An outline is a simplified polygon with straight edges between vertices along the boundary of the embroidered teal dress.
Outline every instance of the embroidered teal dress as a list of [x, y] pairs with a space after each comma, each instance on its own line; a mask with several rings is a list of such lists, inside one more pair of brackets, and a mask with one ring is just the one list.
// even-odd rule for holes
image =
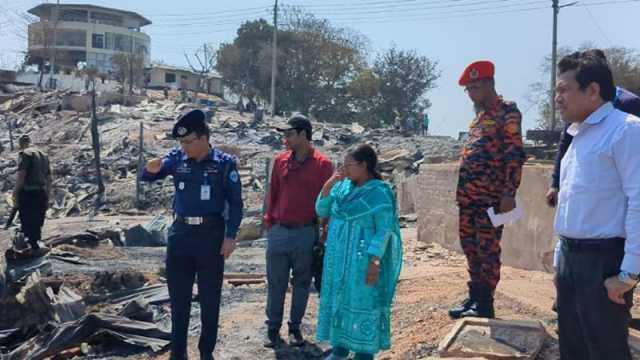
[[[358, 187], [346, 178], [336, 183], [327, 197], [319, 196], [316, 202], [317, 216], [330, 218], [324, 263], [317, 330], [317, 340], [330, 342], [334, 347], [343, 347], [355, 352], [374, 354], [381, 350], [390, 349], [390, 319], [391, 307], [402, 264], [402, 245], [394, 195], [388, 184], [380, 180], [370, 180]], [[366, 285], [366, 275], [371, 255], [381, 258], [379, 280], [372, 286]]]

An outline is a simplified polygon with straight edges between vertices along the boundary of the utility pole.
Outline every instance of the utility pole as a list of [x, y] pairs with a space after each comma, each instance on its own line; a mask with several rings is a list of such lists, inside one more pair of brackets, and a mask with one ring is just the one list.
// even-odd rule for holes
[[[55, 11], [54, 21], [53, 38], [53, 53], [50, 66], [51, 66], [50, 72], [49, 87], [51, 89], [53, 89], [55, 84], [54, 73], [55, 75], [55, 68], [57, 49], [57, 28], [59, 16], [59, 10], [60, 0], [57, 0]], [[43, 35], [46, 36], [46, 34]]]
[[10, 150], [13, 151], [14, 151], [13, 131], [13, 122], [12, 124], [13, 119], [9, 115], [5, 115], [5, 119], [7, 120], [9, 133], [10, 146]]
[[553, 4], [552, 6], [553, 12], [552, 58], [551, 61], [551, 96], [550, 100], [551, 106], [551, 130], [555, 130], [557, 121], [556, 118], [556, 106], [555, 102], [556, 92], [557, 63], [557, 38], [558, 16], [560, 8], [576, 5], [578, 1], [573, 2], [565, 5], [559, 6], [559, 0], [552, 0]]
[[135, 59], [134, 56], [134, 51], [133, 47], [134, 47], [132, 32], [129, 36], [130, 40], [130, 46], [128, 58], [129, 72], [129, 96], [133, 96], [134, 78], [134, 63]]
[[142, 193], [143, 191], [141, 182], [141, 178], [144, 168], [144, 128], [142, 120], [139, 125], [139, 153], [137, 170], [136, 179], [136, 205], [139, 210], [142, 206]]
[[276, 111], [276, 102], [275, 98], [276, 86], [277, 59], [277, 44], [278, 22], [278, 0], [275, 0], [274, 11], [274, 30], [273, 37], [272, 60], [271, 88], [271, 115], [274, 116]]
[[556, 126], [556, 106], [555, 102], [556, 92], [557, 50], [557, 25], [559, 9], [559, 0], [553, 0], [553, 24], [552, 51], [551, 74], [551, 80], [550, 84], [551, 88], [551, 97], [550, 101], [551, 105], [551, 130], [555, 130]]

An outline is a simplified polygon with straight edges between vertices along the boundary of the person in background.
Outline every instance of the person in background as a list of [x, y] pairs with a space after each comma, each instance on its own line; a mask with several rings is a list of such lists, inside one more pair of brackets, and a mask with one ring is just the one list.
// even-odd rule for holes
[[44, 224], [52, 187], [52, 179], [50, 163], [48, 156], [41, 150], [31, 146], [31, 138], [27, 135], [22, 135], [19, 139], [19, 147], [18, 168], [16, 182], [13, 194], [13, 199], [14, 203], [18, 208], [18, 213], [21, 223], [21, 231], [28, 240], [32, 252], [36, 253], [41, 250], [39, 243], [42, 237], [42, 228]]
[[429, 128], [430, 120], [428, 113], [425, 112], [423, 116], [423, 124], [422, 128], [423, 134], [424, 136], [428, 136], [428, 132]]

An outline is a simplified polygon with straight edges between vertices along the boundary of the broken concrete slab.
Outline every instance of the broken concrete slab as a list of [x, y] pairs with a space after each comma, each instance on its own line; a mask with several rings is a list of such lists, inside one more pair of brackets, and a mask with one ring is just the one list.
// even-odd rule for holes
[[541, 350], [545, 340], [548, 336], [544, 327], [540, 321], [511, 320], [501, 320], [474, 318], [467, 318], [459, 321], [440, 344], [438, 350], [441, 357], [446, 358], [456, 357], [467, 358], [478, 357], [493, 360], [519, 359], [534, 360]]
[[[553, 272], [552, 255], [557, 240], [554, 233], [554, 209], [547, 206], [545, 202], [540, 200], [540, 196], [547, 191], [553, 166], [525, 165], [523, 169], [522, 182], [518, 191], [518, 197], [526, 210], [524, 216], [516, 226], [506, 226], [503, 234], [501, 259], [504, 265], [511, 266], [521, 269]], [[448, 249], [461, 252], [458, 230], [459, 209], [455, 200], [459, 163], [421, 165], [421, 172], [414, 186], [408, 189], [415, 197], [415, 210], [418, 215], [418, 231], [420, 241], [438, 243]]]
[[167, 245], [167, 231], [170, 225], [170, 220], [164, 216], [157, 216], [147, 223], [133, 226], [125, 231], [125, 246], [163, 246]]

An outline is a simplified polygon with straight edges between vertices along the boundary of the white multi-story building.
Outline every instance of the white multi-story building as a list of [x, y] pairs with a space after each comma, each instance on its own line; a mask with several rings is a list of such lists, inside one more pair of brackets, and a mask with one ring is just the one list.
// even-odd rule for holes
[[[124, 53], [142, 55], [145, 67], [150, 66], [150, 37], [141, 31], [142, 27], [151, 24], [151, 21], [135, 12], [84, 4], [60, 4], [57, 17], [55, 4], [40, 4], [27, 12], [39, 17], [39, 21], [29, 25], [29, 55], [28, 62], [32, 64], [43, 65], [55, 55], [56, 70], [74, 70], [79, 62], [85, 62], [88, 67], [97, 68], [101, 73], [108, 74], [115, 70], [112, 61], [113, 54]], [[54, 27], [56, 33], [54, 46]]]

